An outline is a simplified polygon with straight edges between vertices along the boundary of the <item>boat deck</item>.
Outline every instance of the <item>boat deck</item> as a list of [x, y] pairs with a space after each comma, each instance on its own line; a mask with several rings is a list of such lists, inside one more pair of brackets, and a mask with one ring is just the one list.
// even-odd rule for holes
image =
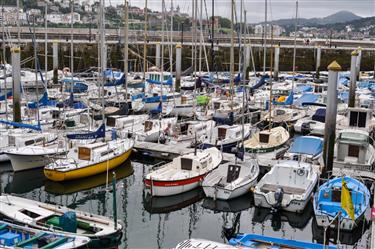
[[270, 184], [265, 184], [261, 187], [261, 191], [265, 193], [271, 192], [275, 192], [278, 188], [282, 188], [285, 194], [293, 194], [300, 195], [304, 193], [305, 191], [304, 189], [300, 188], [285, 186]]

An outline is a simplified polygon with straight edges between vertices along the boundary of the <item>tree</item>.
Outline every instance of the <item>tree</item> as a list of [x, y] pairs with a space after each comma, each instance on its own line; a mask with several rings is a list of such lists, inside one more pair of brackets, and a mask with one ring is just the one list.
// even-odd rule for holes
[[231, 28], [231, 21], [229, 19], [221, 17], [218, 18], [220, 18], [219, 20], [219, 24], [221, 28]]

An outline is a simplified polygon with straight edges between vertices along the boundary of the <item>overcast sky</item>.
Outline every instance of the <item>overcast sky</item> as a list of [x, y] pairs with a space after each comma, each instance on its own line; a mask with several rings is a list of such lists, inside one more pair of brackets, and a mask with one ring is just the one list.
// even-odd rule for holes
[[[375, 16], [375, 0], [299, 0], [299, 17], [301, 18], [324, 17], [339, 11], [344, 10], [350, 11], [362, 17]], [[275, 20], [285, 18], [293, 18], [295, 14], [295, 0], [268, 0], [269, 11], [268, 19]], [[245, 8], [248, 12], [247, 19], [250, 22], [259, 22], [264, 20], [264, 0], [243, 0], [245, 3]], [[215, 0], [215, 15], [230, 17], [230, 4], [231, 0]], [[179, 5], [182, 12], [191, 13], [192, 0], [173, 0], [174, 7], [175, 6]], [[155, 10], [161, 10], [161, 0], [148, 0], [148, 7]], [[130, 5], [144, 8], [145, 0], [129, 0]], [[125, 0], [106, 0], [106, 4], [116, 5], [120, 3], [124, 3]], [[211, 10], [211, 0], [205, 0], [207, 4], [207, 9], [210, 16]], [[170, 8], [171, 0], [164, 0], [168, 9]], [[236, 0], [238, 7], [240, 6], [240, 0]]]

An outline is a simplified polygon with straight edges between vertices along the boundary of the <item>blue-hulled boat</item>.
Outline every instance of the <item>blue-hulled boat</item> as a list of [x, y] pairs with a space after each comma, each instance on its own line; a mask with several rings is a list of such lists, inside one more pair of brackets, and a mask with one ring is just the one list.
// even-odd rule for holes
[[0, 248], [30, 248], [58, 249], [81, 248], [87, 245], [90, 241], [89, 237], [82, 236], [78, 236], [56, 233], [34, 229], [29, 227], [17, 225], [3, 221], [0, 221]]
[[[252, 234], [237, 234], [235, 237], [229, 240], [229, 244], [235, 246], [241, 246], [241, 248], [245, 247], [250, 248], [263, 248], [282, 249], [286, 248], [303, 249], [335, 249], [338, 247], [332, 246], [328, 246], [324, 247], [324, 245], [309, 242], [299, 241], [287, 239], [270, 237], [262, 235]], [[269, 246], [271, 247], [264, 247]]]
[[[360, 221], [369, 205], [370, 199], [370, 195], [369, 191], [365, 185], [356, 179], [346, 176], [345, 175], [344, 180], [350, 192], [354, 209], [354, 214], [355, 220], [352, 220], [341, 206], [341, 198], [342, 178], [340, 177], [329, 180], [320, 187], [314, 198], [313, 206], [318, 226], [322, 226], [325, 227], [341, 212], [339, 216], [340, 222], [340, 229], [347, 230], [354, 230], [356, 221]], [[335, 224], [330, 225], [334, 228]]]

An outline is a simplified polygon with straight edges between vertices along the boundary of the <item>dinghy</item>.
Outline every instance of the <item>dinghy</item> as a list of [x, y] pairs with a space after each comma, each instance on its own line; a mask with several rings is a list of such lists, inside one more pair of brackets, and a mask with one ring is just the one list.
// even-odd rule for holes
[[267, 208], [280, 209], [292, 212], [302, 212], [312, 196], [314, 188], [318, 180], [318, 174], [313, 171], [311, 164], [305, 163], [304, 162], [290, 161], [286, 160], [274, 165], [271, 169], [259, 182], [254, 189], [254, 201], [256, 206], [264, 207]]
[[237, 234], [235, 237], [230, 239], [229, 242], [230, 245], [235, 246], [235, 248], [256, 248], [289, 249], [337, 249], [337, 246], [330, 246], [308, 242], [289, 239], [271, 237], [262, 235], [252, 234]]
[[24, 226], [28, 226], [39, 230], [56, 232], [72, 236], [86, 236], [91, 239], [89, 246], [91, 247], [104, 248], [118, 244], [122, 234], [122, 225], [118, 223], [115, 227], [114, 221], [106, 217], [92, 214], [86, 212], [76, 211], [63, 206], [49, 204], [23, 198], [10, 195], [0, 195], [0, 216], [3, 218]]
[[[320, 186], [318, 191], [315, 195], [313, 204], [317, 225], [325, 227], [331, 226], [332, 228], [336, 228], [336, 223], [330, 224], [333, 219], [338, 218], [340, 221], [340, 229], [345, 230], [353, 230], [358, 222], [362, 220], [366, 210], [370, 204], [370, 193], [365, 185], [356, 179], [346, 176], [344, 177], [338, 177], [327, 181], [327, 182]], [[351, 218], [348, 214], [347, 211], [342, 208], [342, 191], [343, 181], [346, 185], [347, 189], [350, 194], [353, 207], [353, 213], [354, 217]]]
[[217, 167], [222, 162], [222, 156], [219, 150], [215, 148], [210, 148], [205, 150], [180, 156], [176, 158], [171, 162], [166, 164], [146, 175], [144, 181], [145, 185], [150, 191], [152, 196], [168, 196], [183, 193], [193, 189], [199, 186], [205, 175]]
[[259, 167], [255, 159], [249, 161], [233, 162], [229, 162], [221, 165], [217, 168], [210, 172], [204, 179], [202, 183], [202, 186], [206, 196], [215, 199], [223, 200], [227, 200], [235, 198], [245, 194], [249, 191], [251, 187], [255, 186], [259, 172]]
[[18, 248], [43, 248], [66, 249], [81, 248], [85, 246], [90, 242], [89, 238], [84, 236], [70, 235], [60, 233], [56, 232], [49, 232], [10, 223], [4, 221], [0, 221], [0, 247], [5, 249]]

